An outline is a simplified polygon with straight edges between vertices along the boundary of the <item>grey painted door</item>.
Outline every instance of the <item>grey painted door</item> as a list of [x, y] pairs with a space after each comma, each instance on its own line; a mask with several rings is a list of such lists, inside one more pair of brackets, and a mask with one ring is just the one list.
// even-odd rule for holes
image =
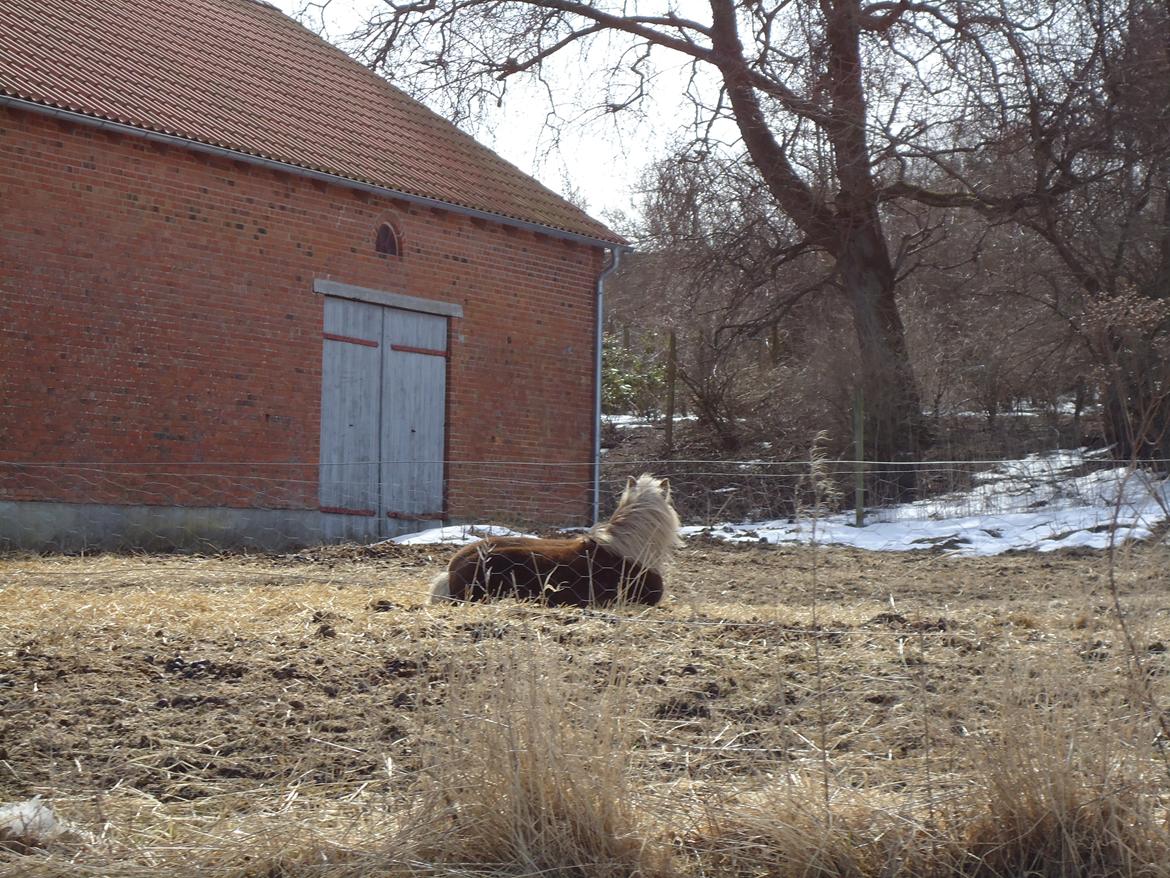
[[446, 318], [326, 296], [323, 350], [320, 499], [325, 539], [367, 541], [436, 525], [443, 517], [443, 462], [445, 439]]
[[325, 539], [366, 541], [380, 537], [382, 533], [379, 510], [379, 462], [381, 458], [379, 439], [383, 310], [379, 306], [326, 297], [322, 368], [320, 491], [319, 498]]
[[444, 317], [385, 308], [384, 338], [386, 347], [382, 361], [382, 392], [381, 443], [384, 453], [381, 480], [381, 498], [389, 534], [408, 532], [439, 524], [443, 518], [444, 402], [445, 396], [447, 325]]

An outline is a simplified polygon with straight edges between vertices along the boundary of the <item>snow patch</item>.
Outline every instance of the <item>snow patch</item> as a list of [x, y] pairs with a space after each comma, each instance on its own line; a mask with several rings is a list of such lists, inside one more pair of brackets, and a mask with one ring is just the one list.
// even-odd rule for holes
[[74, 834], [69, 826], [58, 818], [50, 805], [38, 797], [24, 801], [0, 805], [0, 849], [7, 847], [19, 851], [31, 848], [44, 847], [52, 842]]
[[515, 531], [506, 527], [494, 525], [462, 525], [435, 528], [396, 537], [384, 542], [396, 543], [402, 545], [450, 544], [463, 545], [472, 543], [487, 537], [529, 537], [533, 535]]
[[704, 535], [729, 542], [806, 543], [847, 546], [876, 551], [909, 551], [934, 548], [965, 556], [992, 555], [1021, 550], [1045, 552], [1074, 547], [1100, 549], [1109, 546], [1112, 532], [1115, 543], [1149, 538], [1170, 511], [1170, 481], [1121, 466], [1084, 473], [1084, 464], [1102, 455], [1080, 451], [1060, 451], [1002, 463], [973, 479], [974, 487], [925, 500], [867, 510], [865, 527], [854, 527], [854, 513], [828, 515], [815, 521], [809, 518], [721, 524], [713, 527], [683, 527], [682, 536]]
[[[661, 416], [652, 416], [648, 417], [640, 415], [624, 414], [602, 415], [602, 421], [620, 429], [657, 427], [666, 419]], [[691, 414], [689, 415], [675, 415], [673, 420], [677, 423], [688, 421], [697, 421], [697, 415]]]

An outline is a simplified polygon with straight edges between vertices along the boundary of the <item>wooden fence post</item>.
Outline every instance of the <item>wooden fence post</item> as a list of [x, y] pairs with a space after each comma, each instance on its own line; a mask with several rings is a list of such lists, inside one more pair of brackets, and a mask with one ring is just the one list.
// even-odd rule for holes
[[675, 332], [672, 328], [669, 332], [666, 373], [666, 393], [664, 447], [664, 457], [671, 458], [674, 450], [673, 439], [675, 408], [675, 392], [677, 361], [677, 341]]
[[864, 527], [865, 464], [864, 459], [864, 402], [862, 389], [859, 385], [855, 393], [853, 417], [855, 460], [855, 527]]

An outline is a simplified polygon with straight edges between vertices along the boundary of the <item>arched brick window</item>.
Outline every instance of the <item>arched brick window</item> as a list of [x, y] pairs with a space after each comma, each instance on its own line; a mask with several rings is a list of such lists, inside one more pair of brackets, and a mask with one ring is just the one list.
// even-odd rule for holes
[[400, 255], [398, 234], [395, 228], [389, 223], [383, 223], [378, 227], [375, 244], [375, 249], [377, 253], [387, 256], [396, 256]]

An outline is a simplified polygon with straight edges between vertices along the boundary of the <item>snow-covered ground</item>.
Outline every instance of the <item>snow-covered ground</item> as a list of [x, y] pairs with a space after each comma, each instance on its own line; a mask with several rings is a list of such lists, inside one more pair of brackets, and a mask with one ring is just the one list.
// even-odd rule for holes
[[[1170, 512], [1170, 482], [1121, 467], [1086, 468], [1098, 455], [1082, 451], [1058, 451], [1000, 463], [975, 476], [972, 489], [904, 504], [866, 510], [866, 526], [855, 528], [853, 511], [821, 517], [800, 516], [795, 519], [682, 527], [683, 537], [702, 535], [731, 542], [810, 543], [851, 546], [871, 550], [901, 551], [938, 548], [962, 555], [993, 555], [1012, 550], [1050, 551], [1070, 547], [1106, 548], [1115, 524], [1117, 542], [1146, 539]], [[397, 538], [396, 543], [412, 544], [444, 542], [467, 543], [489, 535], [520, 535], [500, 526], [438, 528]]]
[[[618, 428], [654, 427], [662, 423], [664, 419], [659, 416], [645, 417], [638, 415], [624, 414], [602, 415], [602, 421]], [[697, 415], [674, 415], [675, 423], [697, 420]]]
[[975, 487], [926, 500], [867, 510], [865, 527], [854, 527], [854, 513], [748, 523], [728, 523], [713, 527], [683, 527], [683, 536], [704, 535], [735, 542], [813, 542], [875, 550], [902, 551], [940, 547], [960, 555], [993, 555], [1012, 550], [1050, 551], [1071, 547], [1106, 548], [1111, 531], [1116, 524], [1116, 542], [1147, 539], [1170, 510], [1170, 483], [1123, 467], [1105, 468], [1085, 473], [1084, 464], [1094, 456], [1081, 451], [1059, 451], [1001, 463], [975, 477]]
[[405, 545], [413, 545], [443, 543], [465, 545], [490, 536], [531, 536], [502, 526], [494, 525], [460, 525], [434, 528], [393, 538], [387, 541]]

